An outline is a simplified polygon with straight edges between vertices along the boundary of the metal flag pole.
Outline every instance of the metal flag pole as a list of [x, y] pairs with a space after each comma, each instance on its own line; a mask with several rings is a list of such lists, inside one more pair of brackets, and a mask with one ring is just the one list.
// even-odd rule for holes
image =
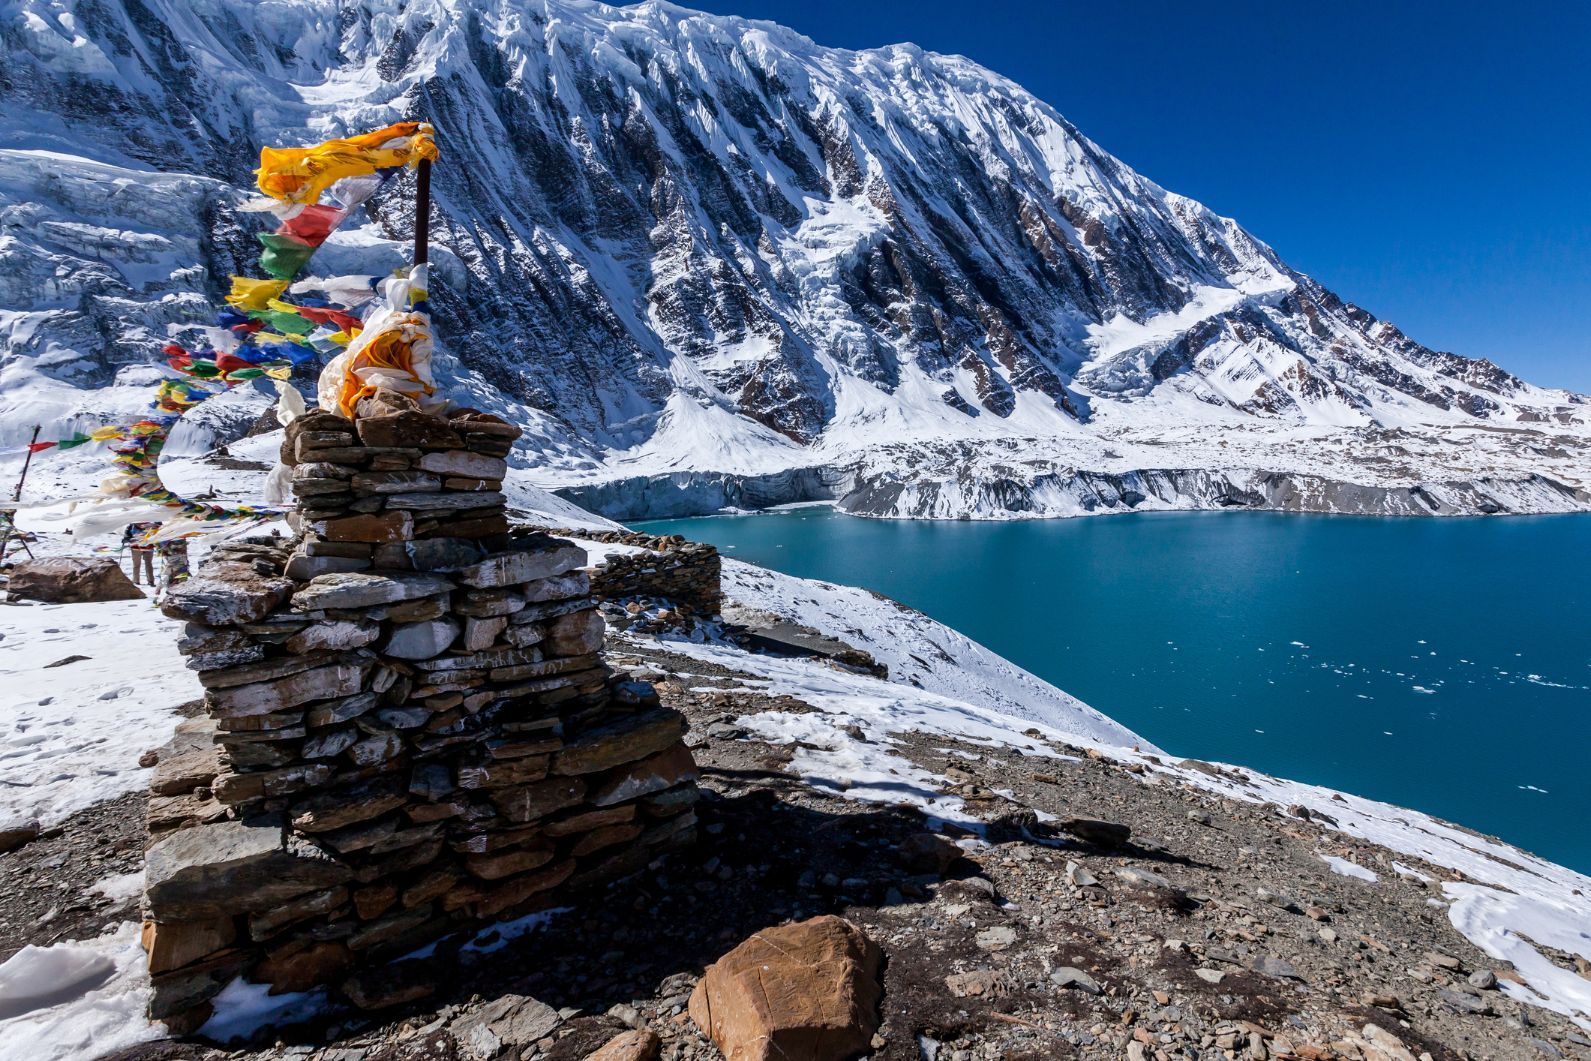
[[[0, 561], [2, 563], [14, 534], [31, 560], [33, 555], [26, 541], [15, 531], [14, 520], [16, 514], [12, 511], [5, 514], [3, 532], [0, 536]], [[37, 443], [42, 425], [35, 425], [21, 471], [11, 501], [19, 502], [34, 453], [33, 446]]]

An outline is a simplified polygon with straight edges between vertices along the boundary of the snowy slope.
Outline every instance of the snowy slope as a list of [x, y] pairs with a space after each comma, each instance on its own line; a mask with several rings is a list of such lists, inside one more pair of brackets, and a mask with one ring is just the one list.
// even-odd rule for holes
[[1159, 751], [1132, 731], [955, 630], [890, 599], [863, 589], [791, 576], [729, 558], [723, 559], [723, 588], [726, 598], [726, 618], [737, 619], [746, 611], [789, 619], [862, 649], [887, 666], [890, 681], [965, 702], [1015, 718], [1033, 720], [1102, 744]]
[[[509, 415], [529, 429], [521, 463], [586, 506], [620, 518], [832, 496], [857, 513], [898, 516], [1013, 516], [1223, 505], [1424, 513], [1585, 509], [1591, 412], [1584, 397], [1533, 387], [1489, 363], [1432, 351], [1297, 273], [1239, 225], [1134, 173], [1017, 85], [967, 60], [900, 45], [868, 51], [829, 49], [774, 24], [698, 14], [661, 2], [616, 9], [584, 0], [106, 0], [9, 0], [0, 14], [0, 346], [0, 444], [15, 444], [38, 422], [46, 435], [135, 407], [169, 325], [194, 319], [252, 253], [250, 222], [236, 213], [257, 144], [305, 142], [414, 115], [435, 119], [443, 134], [434, 225], [438, 320], [456, 362], [440, 366], [459, 399]], [[408, 182], [401, 180], [316, 260], [322, 270], [384, 272], [403, 261]]]
[[[113, 603], [0, 607], [0, 818], [0, 822], [35, 819], [47, 827], [88, 806], [147, 786], [150, 772], [137, 764], [140, 755], [167, 742], [180, 717], [177, 708], [203, 694], [195, 675], [184, 667], [175, 645], [180, 625], [162, 616], [148, 599]], [[62, 665], [71, 656], [86, 657]]]
[[[944, 792], [948, 784], [895, 751], [900, 733], [909, 732], [943, 736], [1030, 755], [1056, 755], [1046, 742], [1056, 741], [1141, 767], [1144, 783], [1189, 785], [1252, 803], [1307, 808], [1316, 822], [1451, 873], [1441, 888], [1451, 923], [1477, 947], [1496, 958], [1511, 961], [1524, 983], [1502, 982], [1499, 989], [1519, 1001], [1563, 1013], [1591, 1032], [1591, 982], [1545, 957], [1539, 945], [1591, 959], [1590, 878], [1507, 845], [1415, 811], [1221, 764], [1175, 764], [1156, 755], [1096, 741], [1061, 720], [1051, 725], [1005, 715], [957, 698], [840, 670], [812, 661], [750, 655], [719, 645], [670, 642], [671, 650], [755, 675], [757, 685], [773, 695], [792, 696], [818, 709], [811, 712], [765, 712], [742, 717], [737, 723], [758, 739], [796, 747], [790, 767], [815, 786], [854, 799], [892, 804], [908, 802], [941, 819], [976, 824], [959, 799]], [[826, 626], [843, 626], [853, 621], [848, 612], [829, 614]]]

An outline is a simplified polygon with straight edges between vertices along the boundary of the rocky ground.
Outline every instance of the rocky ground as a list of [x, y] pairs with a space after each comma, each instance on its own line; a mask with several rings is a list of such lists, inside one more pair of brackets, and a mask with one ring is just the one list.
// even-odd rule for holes
[[63, 825], [43, 831], [37, 839], [0, 858], [0, 891], [7, 899], [0, 907], [0, 962], [28, 943], [45, 946], [60, 940], [94, 937], [111, 925], [138, 917], [138, 890], [110, 896], [94, 889], [96, 884], [141, 870], [143, 863], [145, 794], [140, 792], [96, 805], [72, 817]]
[[[760, 928], [831, 912], [860, 925], [884, 952], [882, 1023], [871, 1045], [874, 1059], [1117, 1058], [1591, 1058], [1591, 1040], [1559, 1016], [1513, 1002], [1494, 987], [1509, 975], [1455, 933], [1426, 880], [1444, 873], [1403, 859], [1411, 873], [1394, 872], [1389, 854], [1272, 807], [1233, 802], [1179, 786], [1146, 783], [1122, 765], [1057, 746], [1065, 758], [1025, 756], [943, 738], [904, 734], [901, 754], [938, 775], [985, 821], [980, 836], [949, 826], [935, 834], [917, 809], [849, 801], [804, 784], [787, 770], [795, 748], [747, 739], [735, 720], [760, 711], [809, 709], [799, 702], [746, 689], [745, 676], [680, 655], [634, 629], [613, 639], [613, 662], [655, 682], [667, 703], [688, 714], [704, 790], [701, 845], [515, 939], [489, 933], [439, 947], [409, 1006], [383, 1014], [334, 1014], [238, 1052], [195, 1043], [156, 1042], [119, 1055], [122, 1059], [303, 1057], [331, 1061], [437, 1058], [573, 1061], [626, 1034], [603, 1057], [720, 1058], [684, 1010], [702, 969]], [[0, 861], [8, 901], [0, 915], [0, 950], [91, 934], [134, 915], [131, 903], [94, 900], [92, 883], [138, 866], [142, 797], [97, 806]], [[1333, 872], [1321, 855], [1345, 856], [1379, 875], [1375, 883]], [[1077, 826], [1093, 843], [1060, 830], [1056, 819], [1099, 819], [1131, 830]]]

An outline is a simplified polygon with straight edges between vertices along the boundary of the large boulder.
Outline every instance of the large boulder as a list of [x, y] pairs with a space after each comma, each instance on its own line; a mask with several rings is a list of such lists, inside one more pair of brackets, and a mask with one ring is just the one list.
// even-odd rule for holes
[[758, 932], [707, 969], [689, 1000], [690, 1017], [715, 1043], [728, 1061], [770, 1061], [775, 1058], [801, 1058], [805, 1061], [842, 1061], [867, 1051], [879, 1024], [881, 951], [858, 926], [837, 916], [823, 916]]
[[8, 586], [11, 596], [55, 604], [99, 602], [142, 599], [144, 595], [129, 579], [116, 560], [108, 557], [54, 557], [20, 562], [12, 570]]

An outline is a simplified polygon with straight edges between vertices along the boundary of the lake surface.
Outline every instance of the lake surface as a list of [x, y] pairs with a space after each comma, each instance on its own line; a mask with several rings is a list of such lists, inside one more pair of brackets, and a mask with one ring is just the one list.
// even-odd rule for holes
[[642, 528], [715, 543], [729, 555], [797, 575], [868, 587], [906, 603], [969, 635], [1118, 720], [1175, 755], [1218, 759], [1417, 808], [1492, 834], [1585, 872], [1591, 866], [1591, 515], [1472, 519], [1393, 519], [1246, 513], [1163, 513], [1004, 523], [871, 520], [810, 507], [761, 514], [652, 522]]

